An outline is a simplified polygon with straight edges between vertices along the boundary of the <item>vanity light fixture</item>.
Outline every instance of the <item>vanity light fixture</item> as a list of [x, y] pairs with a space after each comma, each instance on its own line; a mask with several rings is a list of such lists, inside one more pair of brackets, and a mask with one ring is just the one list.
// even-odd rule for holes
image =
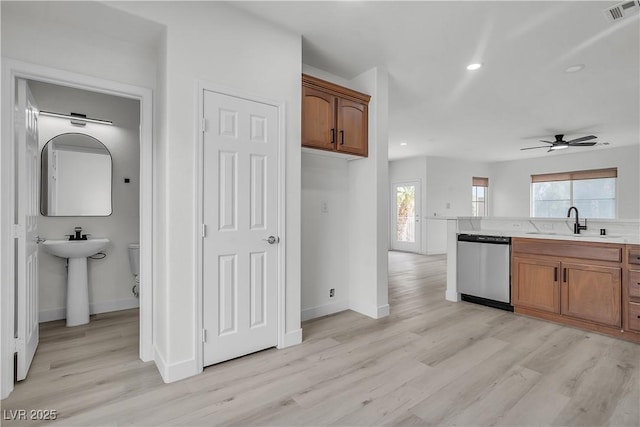
[[472, 71], [477, 70], [483, 66], [483, 64], [481, 63], [471, 63], [473, 64], [469, 64], [466, 68], [467, 70]]
[[92, 123], [108, 125], [113, 125], [113, 122], [105, 120], [89, 118], [85, 115], [76, 113], [66, 114], [44, 111], [40, 111], [39, 114], [46, 116], [61, 118], [70, 120], [72, 124], [83, 125], [83, 127], [87, 123]]

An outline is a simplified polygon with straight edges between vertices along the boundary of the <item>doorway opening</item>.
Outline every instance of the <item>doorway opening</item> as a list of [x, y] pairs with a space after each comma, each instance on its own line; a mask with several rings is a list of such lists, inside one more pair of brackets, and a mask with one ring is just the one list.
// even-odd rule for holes
[[420, 197], [421, 193], [420, 182], [416, 181], [393, 183], [391, 198], [393, 211], [391, 216], [392, 224], [391, 249], [401, 251], [413, 252], [417, 253], [421, 251], [421, 240], [422, 232], [420, 219], [421, 205]]
[[[16, 279], [23, 268], [19, 260], [19, 241], [25, 239], [17, 209], [21, 198], [25, 197], [18, 181], [20, 166], [13, 137], [21, 123], [17, 122], [13, 102], [20, 81], [26, 81], [32, 85], [47, 110], [66, 113], [83, 113], [88, 110], [97, 97], [101, 99], [101, 104], [106, 100], [114, 112], [126, 104], [136, 112], [127, 125], [107, 126], [98, 123], [90, 131], [88, 123], [73, 129], [79, 134], [88, 134], [96, 139], [108, 140], [109, 150], [117, 163], [112, 166], [113, 204], [111, 215], [100, 218], [111, 218], [112, 224], [101, 223], [97, 216], [43, 215], [43, 207], [38, 203], [38, 216], [47, 231], [38, 238], [60, 239], [77, 227], [83, 228], [82, 234], [112, 234], [111, 242], [105, 250], [109, 261], [115, 261], [122, 276], [114, 280], [118, 284], [110, 290], [99, 286], [93, 289], [91, 308], [92, 313], [101, 313], [130, 308], [139, 304], [138, 355], [144, 361], [153, 360], [152, 335], [152, 193], [152, 95], [149, 89], [114, 82], [54, 69], [13, 61], [7, 61], [3, 81], [3, 91], [14, 96], [3, 96], [3, 123], [11, 125], [3, 127], [2, 159], [1, 170], [7, 171], [1, 184], [3, 193], [1, 216], [3, 241], [2, 254], [6, 261], [2, 269], [2, 350], [0, 354], [2, 369], [2, 399], [13, 390], [14, 368], [14, 348], [20, 350], [20, 342], [25, 338], [17, 335], [18, 325], [26, 314], [20, 308], [20, 281]], [[66, 282], [66, 268], [64, 261], [48, 255], [47, 265], [55, 270], [53, 277], [46, 275], [52, 271], [44, 271], [38, 276], [50, 278], [54, 289], [46, 289], [39, 293], [46, 302], [36, 316], [41, 321], [60, 319], [66, 315], [64, 306], [60, 307], [60, 281]], [[139, 243], [139, 302], [131, 292], [135, 279], [130, 267], [128, 249], [129, 243]], [[70, 121], [52, 117], [48, 127], [39, 142], [38, 156], [51, 135], [68, 133]], [[103, 260], [90, 260], [89, 271], [98, 270], [89, 279], [100, 280], [100, 269], [109, 268]], [[91, 115], [103, 118], [109, 114], [102, 111]], [[90, 199], [91, 195], [81, 196], [78, 192], [78, 198]], [[39, 157], [36, 173], [41, 173]], [[135, 141], [138, 147], [125, 146]], [[74, 107], [67, 105], [73, 99]], [[60, 96], [66, 90], [68, 96]], [[100, 125], [110, 130], [99, 129]]]

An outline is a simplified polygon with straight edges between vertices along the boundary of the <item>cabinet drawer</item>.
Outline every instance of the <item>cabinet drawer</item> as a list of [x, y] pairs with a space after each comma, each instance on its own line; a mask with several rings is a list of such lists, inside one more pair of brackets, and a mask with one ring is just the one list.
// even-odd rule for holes
[[629, 270], [629, 282], [628, 284], [629, 296], [632, 297], [640, 298], [640, 271], [636, 270]]
[[640, 250], [631, 250], [631, 248], [628, 252], [628, 263], [631, 264], [639, 264], [640, 266]]
[[[618, 245], [610, 244], [599, 244], [588, 242], [577, 243], [560, 240], [552, 240], [554, 241], [540, 239], [514, 238], [512, 241], [512, 252], [539, 255], [553, 256], [566, 258], [567, 257], [609, 262], [622, 262], [623, 258], [623, 247]], [[635, 253], [640, 257], [640, 250]]]
[[640, 331], [640, 304], [631, 302], [629, 302], [628, 311], [628, 325], [630, 330]]

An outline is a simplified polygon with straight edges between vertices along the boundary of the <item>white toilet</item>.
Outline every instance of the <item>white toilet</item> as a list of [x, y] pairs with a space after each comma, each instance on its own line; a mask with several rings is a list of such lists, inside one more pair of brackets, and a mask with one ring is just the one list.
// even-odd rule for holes
[[139, 276], [140, 272], [140, 262], [139, 247], [139, 243], [132, 243], [128, 245], [128, 249], [130, 264], [131, 271], [134, 276], [135, 280], [135, 284], [132, 289], [132, 293], [137, 297], [139, 296], [139, 286], [140, 280]]

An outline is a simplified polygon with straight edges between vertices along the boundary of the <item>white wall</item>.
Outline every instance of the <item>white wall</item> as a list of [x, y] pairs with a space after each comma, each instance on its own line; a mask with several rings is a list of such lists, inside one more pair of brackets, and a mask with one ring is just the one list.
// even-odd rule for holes
[[[348, 309], [349, 290], [347, 279], [347, 269], [345, 251], [347, 246], [348, 208], [348, 160], [317, 154], [302, 153], [302, 264], [301, 268], [302, 296], [302, 321]], [[329, 298], [329, 291], [335, 288], [335, 298]], [[327, 208], [323, 212], [323, 204]]]
[[2, 56], [32, 63], [134, 85], [151, 88], [155, 87], [155, 79], [157, 62], [156, 37], [161, 34], [161, 26], [126, 14], [98, 2], [81, 2], [41, 1], [37, 2], [3, 1], [1, 5], [2, 9], [1, 42]]
[[[72, 234], [74, 227], [81, 226], [84, 234], [109, 238], [111, 242], [106, 250], [107, 258], [100, 260], [89, 260], [88, 264], [90, 305], [92, 312], [102, 312], [139, 306], [138, 301], [131, 292], [134, 281], [130, 270], [127, 244], [139, 241], [139, 174], [140, 166], [139, 115], [139, 102], [132, 100], [40, 83], [31, 83], [32, 92], [41, 109], [59, 112], [87, 112], [89, 117], [95, 117], [114, 121], [113, 126], [88, 123], [83, 127], [71, 125], [69, 120], [44, 116], [39, 117], [39, 129], [40, 151], [51, 138], [64, 133], [81, 133], [94, 137], [103, 143], [110, 152], [113, 160], [112, 194], [113, 210], [110, 216], [90, 216], [50, 217], [39, 215], [38, 222], [40, 236], [44, 238], [63, 238], [67, 234]], [[45, 252], [40, 247], [39, 260], [39, 299], [40, 321], [65, 318], [66, 296], [66, 261]], [[124, 178], [130, 178], [130, 183], [124, 183]]]
[[640, 219], [640, 145], [615, 148], [610, 148], [573, 153], [559, 154], [551, 153], [547, 156], [524, 160], [491, 163], [490, 195], [491, 215], [495, 216], [530, 217], [530, 187], [532, 174], [537, 174], [617, 167], [618, 171], [617, 187], [618, 219]]
[[164, 379], [171, 382], [199, 372], [197, 349], [198, 345], [196, 247], [198, 243], [196, 206], [198, 125], [197, 83], [200, 79], [258, 97], [284, 102], [286, 107], [284, 136], [286, 141], [286, 228], [285, 232], [286, 262], [285, 280], [286, 330], [285, 343], [295, 343], [301, 340], [300, 319], [300, 161], [301, 38], [227, 5], [213, 2], [112, 2], [113, 6], [166, 25], [166, 54], [163, 101], [158, 114], [166, 116], [160, 141], [157, 175], [165, 175], [163, 204], [160, 209], [165, 211], [166, 217], [157, 233], [165, 236], [161, 256], [167, 261], [158, 277], [156, 306], [162, 311], [163, 322], [156, 330], [156, 352]]
[[389, 209], [390, 221], [389, 225], [390, 235], [390, 241], [393, 237], [391, 235], [394, 229], [393, 218], [394, 201], [393, 198], [396, 195], [392, 194], [393, 188], [393, 184], [408, 181], [419, 181], [421, 190], [420, 194], [421, 204], [419, 207], [420, 211], [420, 219], [419, 223], [420, 229], [421, 245], [419, 253], [423, 254], [427, 254], [427, 222], [424, 220], [428, 218], [427, 211], [427, 201], [428, 197], [427, 190], [427, 170], [426, 157], [415, 157], [413, 158], [404, 159], [389, 162], [389, 192], [390, 198]]
[[300, 109], [301, 38], [223, 3], [204, 2], [112, 2], [107, 5], [93, 2], [48, 2], [44, 3], [2, 2], [2, 55], [25, 61], [130, 84], [155, 88], [154, 183], [154, 336], [155, 358], [165, 381], [172, 381], [199, 373], [197, 338], [199, 334], [197, 319], [196, 213], [197, 158], [197, 81], [204, 80], [255, 96], [284, 102], [286, 111], [284, 134], [286, 142], [286, 226], [284, 243], [286, 248], [286, 294], [285, 345], [301, 341], [300, 318]]
[[388, 297], [388, 251], [389, 239], [388, 234], [389, 212], [388, 137], [388, 73], [384, 67], [376, 67], [359, 75], [350, 81], [350, 87], [371, 95], [369, 107], [369, 155], [367, 159], [350, 162], [348, 170], [349, 188], [349, 229], [348, 254], [350, 293], [350, 308], [374, 318], [384, 317], [389, 314]]

